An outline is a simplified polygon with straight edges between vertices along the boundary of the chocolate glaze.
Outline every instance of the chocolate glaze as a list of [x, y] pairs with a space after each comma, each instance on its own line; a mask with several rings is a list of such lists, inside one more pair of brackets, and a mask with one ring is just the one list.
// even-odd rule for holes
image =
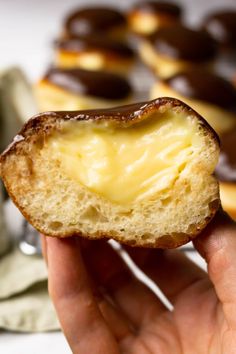
[[216, 175], [220, 181], [225, 182], [227, 182], [236, 183], [236, 129], [226, 133], [221, 136], [221, 151], [220, 155], [219, 162], [216, 169]]
[[109, 121], [115, 124], [127, 124], [138, 123], [146, 115], [155, 112], [164, 112], [163, 108], [166, 107], [166, 110], [182, 112], [187, 116], [191, 115], [199, 120], [199, 124], [203, 127], [208, 135], [215, 140], [216, 144], [220, 145], [219, 137], [210, 125], [195, 111], [183, 102], [177, 99], [168, 97], [162, 97], [150, 101], [140, 102], [128, 105], [118, 107], [103, 109], [98, 109], [75, 111], [71, 111], [43, 112], [36, 115], [27, 121], [13, 141], [0, 156], [0, 163], [3, 162], [10, 153], [15, 151], [17, 145], [23, 143], [29, 136], [40, 133], [49, 134], [56, 122], [61, 120], [66, 121], [83, 121], [90, 120], [98, 122], [101, 121]]
[[159, 29], [156, 33], [151, 36], [150, 39], [156, 51], [168, 57], [190, 61], [195, 62], [204, 62], [213, 59], [216, 55], [217, 46], [214, 40], [210, 36], [207, 32], [203, 31], [199, 31], [190, 29], [181, 25], [174, 25], [176, 26], [167, 27]]
[[89, 36], [79, 36], [73, 37], [66, 39], [61, 39], [55, 42], [57, 48], [70, 52], [79, 52], [95, 50], [108, 53], [122, 57], [127, 58], [131, 58], [131, 59], [135, 57], [135, 52], [128, 46], [129, 45], [119, 41], [115, 41], [103, 36], [104, 37], [91, 35]]
[[84, 35], [93, 33], [102, 32], [108, 31], [116, 27], [125, 26], [126, 24], [126, 20], [123, 14], [115, 9], [107, 7], [108, 8], [102, 7], [93, 7], [89, 8], [84, 8], [74, 12], [70, 14], [67, 18], [65, 22], [65, 26], [66, 30], [69, 35]]
[[179, 18], [181, 17], [182, 11], [181, 7], [176, 4], [167, 2], [147, 1], [141, 1], [137, 3], [133, 6], [133, 11], [142, 11], [147, 13], [162, 14]]
[[53, 84], [71, 92], [80, 95], [86, 95], [98, 97], [108, 99], [123, 99], [128, 97], [132, 92], [131, 86], [126, 79], [117, 75], [101, 71], [90, 71], [79, 69], [65, 69], [53, 68], [48, 71], [42, 81], [48, 81]]
[[215, 74], [211, 73], [206, 70], [199, 68], [195, 68], [197, 69], [188, 70], [177, 74], [163, 81], [167, 84], [167, 85], [180, 94], [186, 97], [201, 100], [213, 104], [229, 111], [236, 112], [236, 90], [230, 82], [223, 78]]
[[229, 47], [235, 48], [236, 50], [236, 11], [232, 10], [227, 10], [229, 11], [221, 11], [214, 13], [206, 18], [204, 22], [203, 27], [204, 28], [211, 34], [214, 39], [224, 46]]

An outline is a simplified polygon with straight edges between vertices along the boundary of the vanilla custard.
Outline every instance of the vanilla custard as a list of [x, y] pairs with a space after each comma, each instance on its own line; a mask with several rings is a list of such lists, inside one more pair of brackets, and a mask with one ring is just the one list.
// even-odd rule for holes
[[71, 179], [77, 181], [85, 187], [112, 202], [125, 205], [149, 197], [168, 188], [172, 188], [176, 180], [184, 169], [194, 150], [198, 149], [200, 137], [198, 133], [196, 122], [182, 113], [166, 113], [153, 114], [143, 121], [127, 127], [121, 127], [112, 122], [76, 121], [66, 122], [60, 132], [53, 133], [45, 143], [45, 148], [49, 148], [52, 155], [60, 164], [62, 171]]

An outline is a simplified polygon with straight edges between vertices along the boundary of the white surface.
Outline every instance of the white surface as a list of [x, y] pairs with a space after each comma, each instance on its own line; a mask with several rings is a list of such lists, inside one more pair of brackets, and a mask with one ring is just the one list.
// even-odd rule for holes
[[[0, 70], [11, 65], [18, 65], [22, 67], [32, 80], [36, 80], [40, 76], [50, 63], [52, 41], [56, 37], [60, 30], [60, 26], [63, 16], [71, 9], [83, 3], [89, 4], [98, 3], [98, 1], [86, 1], [72, 0], [68, 1], [56, 0], [0, 0]], [[70, 352], [62, 333], [34, 334], [17, 334], [0, 332], [0, 354], [66, 354]], [[226, 1], [218, 0], [212, 1], [198, 0], [183, 0], [178, 2], [186, 4], [186, 14], [188, 19], [193, 23], [199, 22], [199, 16], [206, 12], [211, 8], [230, 6], [236, 8], [236, 0], [224, 0]], [[11, 213], [10, 224], [16, 231], [18, 220], [17, 211]], [[120, 6], [126, 7], [134, 1], [119, 0]], [[204, 262], [195, 253], [192, 257], [204, 267]], [[107, 3], [111, 4], [113, 1], [102, 1], [103, 4]]]
[[0, 331], [0, 353], [3, 354], [65, 354], [72, 354], [68, 346], [64, 337], [61, 333], [34, 334], [13, 334], [15, 333], [2, 334]]

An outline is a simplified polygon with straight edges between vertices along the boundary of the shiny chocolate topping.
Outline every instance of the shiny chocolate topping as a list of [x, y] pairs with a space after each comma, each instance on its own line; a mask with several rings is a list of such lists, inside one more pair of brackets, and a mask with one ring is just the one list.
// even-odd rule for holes
[[163, 81], [170, 87], [177, 92], [183, 96], [190, 98], [201, 100], [205, 102], [213, 104], [229, 111], [236, 112], [236, 90], [230, 82], [223, 78], [206, 70], [200, 68], [197, 68], [181, 72]]
[[156, 33], [151, 36], [150, 39], [156, 51], [168, 57], [175, 59], [180, 59], [195, 62], [204, 62], [213, 59], [216, 55], [217, 47], [215, 42], [207, 32], [203, 31], [199, 31], [190, 29], [181, 25], [174, 25], [176, 26], [167, 27], [159, 29]]
[[101, 98], [114, 100], [127, 98], [132, 92], [131, 86], [126, 79], [117, 75], [101, 71], [89, 71], [81, 69], [65, 69], [53, 68], [48, 71], [42, 81], [47, 81], [53, 84], [71, 92], [75, 94], [82, 95], [86, 95], [93, 96]]
[[181, 17], [182, 11], [181, 7], [176, 4], [168, 2], [154, 1], [141, 1], [137, 3], [136, 3], [133, 8], [134, 11], [142, 11], [147, 13], [162, 14], [179, 18]]
[[122, 13], [114, 9], [107, 7], [108, 8], [98, 7], [92, 7], [90, 8], [84, 8], [74, 12], [68, 16], [65, 22], [65, 26], [66, 30], [69, 35], [84, 35], [93, 33], [102, 32], [108, 31], [116, 27], [125, 26], [126, 24], [126, 19]]
[[204, 29], [206, 29], [209, 34], [217, 41], [224, 46], [229, 47], [236, 48], [236, 11], [234, 10], [230, 10], [226, 11], [221, 11], [214, 13], [206, 18], [203, 25]]
[[61, 39], [56, 42], [56, 47], [63, 50], [70, 52], [94, 51], [94, 50], [104, 52], [113, 55], [115, 55], [126, 58], [134, 58], [135, 54], [131, 47], [127, 44], [119, 41], [110, 39], [106, 37], [97, 36], [88, 35], [90, 36], [81, 36], [71, 37], [67, 39]]
[[[187, 118], [189, 114], [199, 120], [199, 124], [203, 127], [207, 135], [213, 139], [219, 146], [219, 139], [216, 133], [210, 126], [199, 114], [184, 103], [174, 98], [166, 97], [162, 97], [149, 101], [136, 103], [128, 105], [105, 109], [82, 110], [78, 111], [70, 111], [44, 112], [38, 114], [27, 121], [13, 141], [8, 147], [0, 156], [0, 164], [4, 161], [11, 152], [15, 153], [16, 146], [35, 133], [37, 134], [46, 130], [46, 134], [50, 133], [50, 129], [53, 129], [54, 123], [61, 120], [68, 121], [82, 121], [91, 120], [97, 122], [105, 120], [118, 125], [127, 123], [128, 125], [132, 122], [138, 123], [144, 117], [158, 111], [161, 113], [170, 112], [182, 112]], [[47, 127], [45, 127], [45, 122], [49, 123]]]
[[221, 151], [218, 165], [215, 172], [218, 179], [223, 182], [229, 182], [236, 183], [236, 129], [233, 130], [222, 135], [220, 141], [221, 139]]

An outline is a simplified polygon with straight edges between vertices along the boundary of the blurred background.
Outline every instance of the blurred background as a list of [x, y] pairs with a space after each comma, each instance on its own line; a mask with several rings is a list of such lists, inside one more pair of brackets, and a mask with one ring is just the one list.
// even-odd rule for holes
[[[97, 97], [83, 97], [76, 101], [73, 95], [68, 108], [68, 101], [64, 91], [51, 91], [50, 80], [43, 75], [50, 68], [55, 57], [55, 40], [65, 36], [63, 25], [65, 17], [70, 13], [81, 8], [91, 6], [109, 6], [120, 10], [124, 16], [131, 12], [137, 1], [121, 0], [117, 1], [41, 0], [0, 0], [0, 149], [4, 149], [16, 132], [29, 117], [41, 110], [66, 108], [70, 109], [95, 108], [99, 106], [110, 106], [114, 103]], [[36, 354], [47, 353], [65, 354], [70, 352], [65, 340], [59, 329], [59, 325], [53, 308], [47, 294], [47, 272], [41, 256], [37, 233], [26, 222], [8, 198], [6, 192], [2, 189], [0, 195], [0, 353], [13, 354]], [[223, 139], [224, 134], [234, 130], [236, 119], [236, 94], [234, 86], [236, 81], [236, 38], [233, 48], [226, 48], [222, 45], [207, 63], [207, 70], [212, 73], [209, 65], [214, 63], [215, 73], [222, 78], [214, 78], [218, 92], [225, 89], [231, 98], [229, 108], [217, 102], [199, 97], [188, 97], [187, 93], [170, 91], [170, 86], [168, 93], [180, 98], [206, 113], [206, 117]], [[155, 65], [155, 60], [159, 61], [162, 53], [141, 45], [149, 43], [147, 37], [130, 31], [125, 40], [135, 53], [135, 62], [128, 74], [122, 70], [122, 80], [131, 82], [130, 95], [122, 98], [122, 103], [157, 97], [167, 92], [163, 84], [166, 77], [166, 70], [160, 71]], [[236, 0], [178, 0], [170, 2], [179, 5], [183, 10], [182, 22], [194, 29], [202, 28], [205, 18], [218, 10], [236, 11]], [[228, 186], [223, 178], [222, 190], [225, 194], [226, 205], [235, 217], [236, 199], [228, 200]], [[187, 245], [183, 251], [205, 269], [203, 260]], [[224, 117], [225, 124], [210, 119], [214, 115]], [[183, 69], [182, 64], [174, 57], [174, 71], [178, 65]], [[236, 196], [235, 192], [236, 184], [234, 184], [230, 194]], [[59, 96], [60, 106], [53, 106]], [[32, 88], [37, 88], [36, 101]], [[236, 146], [236, 133], [231, 145]], [[207, 52], [211, 43], [204, 48], [200, 49]], [[121, 75], [120, 71], [116, 68], [113, 73]], [[123, 59], [119, 58], [117, 67], [122, 63]], [[149, 63], [149, 57], [153, 57], [153, 62]], [[160, 66], [166, 67], [162, 60]], [[159, 296], [159, 289], [154, 289]], [[58, 46], [59, 53], [63, 47]], [[66, 64], [61, 62], [62, 67]]]
[[[35, 80], [45, 71], [45, 67], [50, 63], [51, 46], [53, 39], [55, 39], [60, 31], [62, 22], [66, 14], [79, 6], [106, 4], [111, 6], [114, 3], [124, 10], [129, 8], [137, 1], [127, 0], [119, 0], [119, 2], [111, 1], [98, 1], [86, 0], [88, 1], [76, 0], [65, 1], [59, 0], [40, 0], [40, 3], [36, 0], [31, 1], [27, 0], [0, 0], [0, 50], [1, 54], [0, 59], [0, 67], [3, 68], [12, 65], [18, 65], [27, 71], [28, 76]], [[185, 12], [184, 18], [186, 22], [196, 26], [201, 23], [203, 17], [212, 10], [229, 8], [236, 9], [236, 4], [235, 0], [213, 0], [209, 1], [201, 0], [181, 0], [174, 2], [184, 6]]]

